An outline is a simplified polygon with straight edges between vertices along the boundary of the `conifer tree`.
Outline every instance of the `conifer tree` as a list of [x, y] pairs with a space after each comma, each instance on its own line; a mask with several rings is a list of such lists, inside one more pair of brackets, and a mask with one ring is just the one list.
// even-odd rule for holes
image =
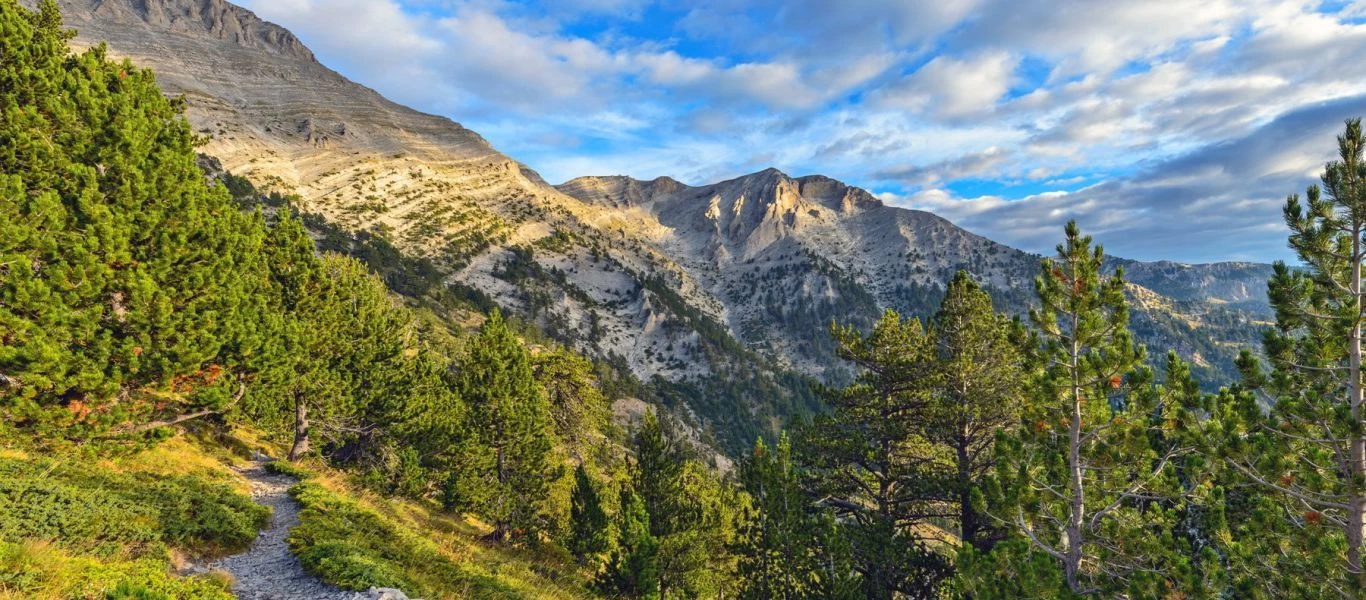
[[589, 441], [588, 434], [603, 431], [609, 422], [609, 405], [600, 388], [591, 361], [563, 347], [557, 347], [551, 350], [539, 353], [533, 357], [533, 368], [537, 380], [546, 391], [550, 404], [552, 418], [558, 438], [576, 448], [583, 446]]
[[[1030, 542], [1026, 546], [1055, 560], [1069, 593], [1082, 595], [1155, 594], [1175, 584], [1168, 575], [1182, 556], [1170, 539], [1176, 511], [1153, 500], [1181, 495], [1171, 467], [1173, 459], [1190, 452], [1190, 446], [1163, 442], [1158, 434], [1184, 419], [1183, 407], [1163, 405], [1152, 391], [1151, 371], [1141, 367], [1145, 351], [1132, 343], [1122, 273], [1102, 274], [1103, 250], [1080, 232], [1074, 221], [1066, 226], [1066, 238], [1054, 258], [1046, 259], [1036, 285], [1041, 307], [1030, 314], [1043, 343], [1035, 360], [1044, 370], [1031, 387], [1031, 398], [1024, 412], [1024, 427], [1001, 449], [1007, 458], [998, 469], [1008, 497], [1006, 513], [998, 515]], [[1024, 549], [1018, 543], [992, 551], [998, 562], [987, 573], [1009, 562], [1038, 568], [1033, 560], [1010, 553]]]
[[603, 508], [597, 485], [593, 482], [584, 466], [580, 463], [574, 471], [575, 485], [571, 498], [569, 550], [581, 564], [594, 564], [610, 547], [610, 529], [608, 516]]
[[656, 537], [664, 537], [685, 528], [691, 518], [683, 487], [683, 473], [685, 468], [686, 454], [677, 441], [666, 433], [660, 420], [654, 411], [647, 411], [643, 417], [641, 425], [634, 438], [634, 460], [631, 470], [633, 490], [641, 499], [649, 516], [650, 534]]
[[492, 539], [502, 541], [514, 536], [526, 536], [538, 530], [549, 485], [559, 475], [550, 460], [553, 447], [553, 427], [545, 394], [534, 378], [530, 355], [496, 310], [484, 324], [458, 368], [457, 390], [469, 405], [466, 447], [468, 451], [456, 484], [462, 491], [462, 504], [473, 508], [493, 521]]
[[953, 467], [948, 488], [957, 507], [961, 541], [981, 551], [988, 550], [999, 535], [979, 509], [983, 501], [978, 488], [996, 465], [995, 437], [1018, 424], [1025, 374], [1021, 353], [1010, 338], [1010, 321], [993, 310], [990, 295], [973, 282], [966, 272], [959, 271], [949, 285], [938, 312], [934, 317], [932, 333], [935, 344], [937, 383], [923, 434], [929, 441], [945, 446], [951, 451]]
[[650, 600], [660, 599], [659, 580], [659, 542], [650, 532], [650, 519], [642, 499], [627, 487], [621, 490], [620, 509], [617, 518], [618, 541], [605, 570], [600, 574], [595, 583], [597, 588], [612, 596]]
[[1239, 409], [1226, 412], [1226, 463], [1267, 491], [1265, 513], [1279, 516], [1279, 523], [1261, 523], [1264, 530], [1283, 532], [1281, 545], [1294, 544], [1301, 551], [1285, 555], [1250, 552], [1261, 564], [1260, 569], [1277, 573], [1282, 594], [1328, 593], [1357, 598], [1366, 593], [1366, 572], [1363, 568], [1363, 539], [1366, 535], [1366, 413], [1362, 388], [1363, 266], [1366, 253], [1366, 142], [1359, 119], [1351, 119], [1338, 139], [1338, 159], [1325, 165], [1320, 185], [1309, 187], [1305, 197], [1290, 195], [1283, 214], [1290, 231], [1289, 242], [1304, 268], [1275, 263], [1268, 294], [1276, 315], [1276, 326], [1265, 335], [1265, 352], [1274, 369], [1269, 378], [1262, 375], [1250, 360], [1243, 360], [1248, 385], [1266, 394], [1262, 397], [1273, 405], [1270, 414], [1263, 415], [1253, 396], [1242, 397]]
[[756, 442], [752, 455], [741, 465], [741, 481], [753, 500], [752, 512], [742, 534], [740, 574], [744, 584], [741, 597], [768, 600], [790, 600], [813, 597], [811, 580], [820, 570], [813, 533], [819, 526], [819, 515], [809, 509], [811, 504], [802, 487], [791, 455], [790, 442], [785, 432], [780, 438], [776, 447], [770, 449], [761, 439]]
[[861, 369], [855, 383], [843, 389], [825, 391], [831, 414], [819, 416], [800, 436], [802, 464], [809, 469], [816, 497], [848, 523], [841, 528], [851, 538], [855, 567], [862, 577], [865, 596], [871, 600], [890, 599], [899, 594], [917, 597], [931, 595], [949, 571], [947, 559], [929, 548], [925, 525], [930, 519], [954, 517], [938, 501], [944, 494], [937, 482], [941, 460], [919, 435], [935, 382], [934, 343], [917, 320], [906, 321], [889, 309], [865, 337], [852, 327], [832, 327], [840, 357]]
[[113, 428], [134, 427], [175, 413], [204, 414], [221, 407], [224, 395], [197, 393], [230, 379], [219, 359], [224, 346], [248, 320], [247, 300], [261, 282], [254, 274], [261, 233], [252, 218], [238, 212], [223, 188], [207, 185], [196, 163], [194, 137], [178, 103], [166, 100], [150, 71], [107, 60], [102, 45], [70, 57], [56, 4], [45, 0], [35, 13], [7, 0], [0, 2], [0, 142], [0, 407], [14, 424], [49, 429], [53, 437], [78, 438]]

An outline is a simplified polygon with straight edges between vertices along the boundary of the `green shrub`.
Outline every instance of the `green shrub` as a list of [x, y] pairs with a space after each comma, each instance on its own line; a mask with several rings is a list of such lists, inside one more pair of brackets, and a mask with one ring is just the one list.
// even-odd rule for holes
[[229, 579], [213, 574], [186, 578], [171, 575], [163, 561], [143, 559], [131, 560], [104, 560], [75, 556], [50, 546], [0, 542], [0, 589], [17, 597], [65, 598], [83, 600], [233, 600]]
[[278, 460], [274, 460], [264, 464], [264, 469], [269, 473], [288, 476], [303, 480], [312, 477], [313, 473], [287, 461]]
[[72, 551], [108, 557], [119, 553], [135, 557], [163, 553], [165, 546], [214, 553], [247, 547], [268, 521], [271, 511], [225, 485], [192, 476], [163, 476], [111, 473], [89, 465], [48, 461], [0, 460], [0, 539], [9, 541], [40, 540], [51, 542]]
[[463, 597], [511, 599], [524, 597], [519, 592], [495, 577], [474, 571], [471, 567], [456, 563], [441, 553], [433, 542], [417, 535], [354, 501], [342, 497], [316, 483], [304, 482], [291, 489], [291, 493], [304, 507], [300, 514], [301, 524], [292, 530], [288, 539], [292, 551], [296, 553], [305, 569], [327, 582], [346, 589], [361, 590], [371, 587], [397, 587], [414, 596], [443, 597], [459, 594]]

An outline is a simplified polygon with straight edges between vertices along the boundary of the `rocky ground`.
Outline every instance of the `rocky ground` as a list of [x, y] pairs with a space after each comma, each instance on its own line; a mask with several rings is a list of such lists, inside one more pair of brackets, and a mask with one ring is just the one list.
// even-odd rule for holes
[[290, 553], [286, 539], [291, 528], [299, 524], [299, 505], [287, 492], [298, 481], [289, 476], [272, 474], [264, 470], [264, 461], [259, 461], [241, 472], [251, 483], [251, 494], [255, 501], [273, 509], [271, 524], [259, 533], [258, 537], [247, 551], [223, 559], [208, 567], [229, 573], [234, 579], [233, 591], [240, 600], [408, 600], [407, 596], [396, 590], [373, 588], [367, 592], [345, 591], [326, 584], [304, 571], [297, 558]]

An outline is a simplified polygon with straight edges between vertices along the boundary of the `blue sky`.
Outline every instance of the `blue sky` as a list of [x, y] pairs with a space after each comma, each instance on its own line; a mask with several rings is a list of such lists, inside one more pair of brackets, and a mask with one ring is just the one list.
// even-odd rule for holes
[[1289, 258], [1279, 211], [1287, 193], [1301, 192], [1331, 155], [1343, 120], [1366, 111], [1366, 0], [1323, 2], [1268, 0], [1054, 0], [537, 0], [238, 0], [265, 18], [294, 30], [325, 64], [403, 104], [456, 119], [555, 183], [580, 175], [670, 176], [697, 185], [774, 167], [793, 175], [823, 174], [869, 189], [891, 204], [936, 212], [976, 232], [1027, 250], [1048, 252], [1072, 217], [1116, 255], [1195, 262]]

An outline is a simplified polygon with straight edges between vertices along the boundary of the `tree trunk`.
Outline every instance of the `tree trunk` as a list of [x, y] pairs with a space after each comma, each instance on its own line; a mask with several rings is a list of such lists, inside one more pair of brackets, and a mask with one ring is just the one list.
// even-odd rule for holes
[[981, 541], [977, 539], [980, 529], [979, 518], [971, 502], [972, 479], [971, 474], [971, 458], [968, 452], [969, 437], [965, 425], [961, 430], [956, 442], [958, 488], [960, 507], [960, 536], [962, 544], [973, 546], [977, 550], [987, 550], [980, 545]]
[[1072, 380], [1070, 401], [1071, 407], [1068, 462], [1071, 494], [1068, 519], [1066, 527], [1065, 559], [1064, 563], [1066, 578], [1069, 587], [1073, 592], [1082, 593], [1079, 577], [1083, 543], [1082, 525], [1084, 506], [1083, 473], [1080, 454], [1082, 418], [1082, 392], [1080, 383], [1079, 364], [1080, 349], [1077, 339], [1078, 316], [1073, 312], [1072, 321], [1071, 376]]
[[288, 461], [297, 461], [309, 452], [310, 447], [309, 430], [310, 426], [307, 413], [307, 404], [302, 394], [295, 394], [296, 409], [295, 434], [293, 444], [288, 456]]
[[[1349, 346], [1349, 375], [1348, 388], [1350, 408], [1355, 430], [1350, 436], [1350, 469], [1348, 490], [1350, 494], [1347, 537], [1348, 545], [1348, 570], [1355, 575], [1356, 583], [1359, 589], [1366, 589], [1366, 570], [1363, 570], [1362, 557], [1363, 540], [1366, 536], [1366, 493], [1361, 489], [1366, 479], [1366, 439], [1361, 432], [1363, 413], [1363, 394], [1361, 378], [1362, 348], [1361, 336], [1362, 332], [1361, 319], [1359, 313], [1350, 333]], [[1353, 237], [1353, 259], [1351, 279], [1351, 290], [1359, 304], [1362, 298], [1362, 263], [1360, 243], [1361, 231], [1355, 231]]]

